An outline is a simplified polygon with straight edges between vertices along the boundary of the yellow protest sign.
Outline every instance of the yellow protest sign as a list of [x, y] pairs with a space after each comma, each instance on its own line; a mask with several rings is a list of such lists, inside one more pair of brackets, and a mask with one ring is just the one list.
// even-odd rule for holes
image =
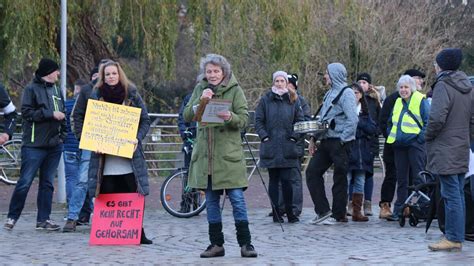
[[128, 158], [132, 158], [136, 139], [141, 110], [140, 108], [132, 107], [89, 99], [88, 102], [79, 148], [94, 151], [98, 151], [107, 154], [119, 156]]

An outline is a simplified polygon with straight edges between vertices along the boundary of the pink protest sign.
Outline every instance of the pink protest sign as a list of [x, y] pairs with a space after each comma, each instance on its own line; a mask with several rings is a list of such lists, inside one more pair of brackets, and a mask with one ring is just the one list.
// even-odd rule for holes
[[94, 206], [94, 212], [90, 236], [90, 245], [138, 245], [140, 241], [143, 218], [144, 200], [144, 196], [137, 193], [119, 193], [117, 194], [101, 194], [95, 199]]

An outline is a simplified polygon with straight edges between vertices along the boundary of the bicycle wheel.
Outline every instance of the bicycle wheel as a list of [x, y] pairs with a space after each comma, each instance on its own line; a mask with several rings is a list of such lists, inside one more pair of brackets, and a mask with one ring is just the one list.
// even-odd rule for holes
[[22, 142], [18, 139], [7, 141], [7, 142], [0, 146], [0, 170], [1, 168], [0, 177], [0, 181], [10, 185], [15, 185], [20, 177], [21, 157], [21, 146]]
[[181, 218], [189, 218], [198, 214], [204, 210], [205, 206], [205, 193], [196, 189], [192, 189], [187, 186], [187, 169], [181, 169], [166, 178], [161, 187], [161, 194], [160, 196], [162, 205], [167, 212], [176, 217]]

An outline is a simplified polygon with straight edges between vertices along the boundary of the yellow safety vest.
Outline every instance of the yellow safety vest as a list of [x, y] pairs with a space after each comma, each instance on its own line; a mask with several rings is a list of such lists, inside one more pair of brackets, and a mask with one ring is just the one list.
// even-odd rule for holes
[[[421, 132], [421, 128], [420, 128], [415, 120], [406, 112], [402, 115], [401, 113], [403, 109], [403, 98], [398, 98], [394, 106], [392, 116], [392, 127], [389, 135], [387, 138], [387, 143], [391, 144], [395, 142], [398, 128], [399, 121], [401, 120], [401, 124], [400, 128], [401, 132], [408, 134], [413, 134], [417, 135]], [[421, 117], [420, 110], [421, 103], [425, 95], [417, 91], [415, 91], [412, 95], [409, 102], [408, 109], [423, 127], [423, 121]]]

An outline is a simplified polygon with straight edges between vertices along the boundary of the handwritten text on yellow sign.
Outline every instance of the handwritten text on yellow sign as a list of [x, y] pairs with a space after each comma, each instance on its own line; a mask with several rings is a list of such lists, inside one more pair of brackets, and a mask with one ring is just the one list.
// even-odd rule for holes
[[134, 149], [140, 116], [141, 109], [139, 108], [93, 100], [89, 100], [82, 132], [80, 144], [80, 148], [128, 158], [132, 158]]

